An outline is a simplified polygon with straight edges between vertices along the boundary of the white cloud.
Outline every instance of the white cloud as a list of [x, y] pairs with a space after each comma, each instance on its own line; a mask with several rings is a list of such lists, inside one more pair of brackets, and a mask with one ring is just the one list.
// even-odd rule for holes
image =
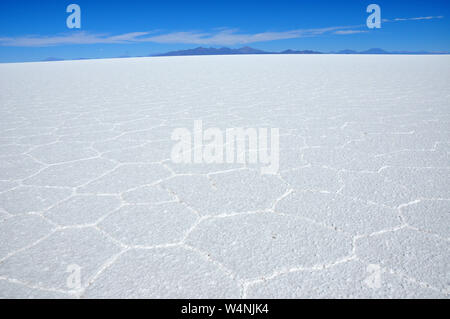
[[228, 29], [213, 33], [182, 32], [178, 32], [160, 35], [139, 39], [142, 42], [169, 43], [181, 43], [196, 44], [219, 45], [250, 44], [249, 43], [272, 41], [287, 39], [291, 39], [311, 36], [315, 36], [326, 33], [341, 27], [333, 27], [335, 28], [315, 29], [303, 29], [278, 32], [265, 32], [252, 34], [244, 33], [239, 33], [238, 30], [232, 29]]
[[381, 20], [384, 22], [391, 22], [408, 21], [417, 21], [424, 20], [441, 19], [445, 17], [443, 16], [426, 16], [422, 17], [404, 18], [385, 19]]
[[[85, 44], [110, 44], [151, 42], [155, 43], [174, 44], [178, 43], [202, 45], [226, 45], [249, 44], [251, 43], [319, 36], [325, 34], [347, 35], [369, 32], [362, 29], [364, 25], [357, 26], [339, 26], [323, 28], [303, 29], [299, 29], [276, 32], [246, 33], [240, 33], [237, 29], [217, 28], [210, 32], [192, 31], [162, 33], [158, 31], [138, 32], [133, 32], [116, 35], [99, 34], [84, 32], [75, 32], [52, 36], [0, 37], [0, 46], [27, 47], [44, 47], [62, 45]], [[427, 17], [383, 19], [384, 22], [412, 21], [438, 19], [442, 19], [444, 16], [425, 16]]]
[[137, 37], [148, 33], [142, 32], [136, 32], [113, 36], [109, 36], [102, 34], [92, 34], [85, 32], [77, 32], [73, 33], [54, 36], [35, 36], [13, 37], [6, 37], [0, 38], [0, 45], [3, 46], [30, 47], [39, 47], [74, 44], [86, 44], [109, 43], [124, 43], [128, 41], [132, 41]]
[[334, 34], [342, 35], [357, 34], [362, 33], [366, 33], [370, 31], [362, 30], [337, 30], [339, 31], [335, 31]]
[[211, 32], [198, 32], [194, 31], [182, 32], [174, 32], [155, 35], [155, 32], [135, 32], [111, 36], [103, 34], [97, 34], [82, 32], [53, 36], [36, 36], [14, 37], [6, 37], [0, 38], [0, 46], [33, 47], [40, 47], [73, 44], [89, 44], [140, 43], [144, 42], [163, 43], [169, 44], [173, 43], [219, 45], [226, 45], [243, 44], [307, 37], [316, 36], [341, 29], [350, 28], [345, 26], [343, 27], [335, 27], [311, 29], [302, 29], [277, 32], [245, 33], [241, 33], [236, 29], [222, 29]]

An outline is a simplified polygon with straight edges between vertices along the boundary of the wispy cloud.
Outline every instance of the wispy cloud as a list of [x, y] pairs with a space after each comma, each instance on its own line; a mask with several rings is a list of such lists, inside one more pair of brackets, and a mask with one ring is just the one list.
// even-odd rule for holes
[[84, 32], [78, 32], [53, 36], [35, 36], [13, 37], [0, 37], [0, 46], [33, 47], [39, 47], [74, 44], [106, 44], [129, 43], [142, 43], [147, 42], [171, 44], [174, 43], [213, 45], [224, 45], [245, 44], [296, 38], [317, 36], [338, 30], [342, 30], [351, 27], [345, 26], [335, 27], [309, 29], [302, 29], [277, 32], [245, 33], [241, 33], [236, 29], [222, 29], [211, 32], [200, 32], [196, 31], [180, 32], [174, 32], [159, 34], [155, 34], [155, 32], [135, 32], [112, 36], [105, 34], [99, 34]]
[[362, 33], [366, 33], [370, 31], [362, 30], [337, 30], [339, 31], [335, 31], [334, 34], [343, 35], [357, 34]]
[[214, 33], [196, 32], [177, 32], [136, 39], [137, 41], [142, 42], [169, 43], [205, 44], [210, 45], [224, 45], [245, 44], [297, 38], [317, 36], [337, 30], [341, 29], [350, 28], [345, 26], [338, 27], [334, 27], [310, 29], [302, 29], [277, 32], [264, 32], [251, 34], [245, 33], [241, 33], [236, 29], [225, 29]]
[[35, 36], [13, 37], [4, 37], [0, 38], [0, 45], [3, 46], [30, 47], [39, 47], [74, 44], [88, 44], [111, 43], [123, 43], [133, 41], [138, 37], [148, 34], [148, 32], [136, 32], [123, 34], [114, 36], [110, 36], [103, 34], [94, 34], [81, 31], [83, 32], [78, 32], [58, 35], [54, 36]]
[[382, 19], [383, 22], [391, 22], [408, 21], [415, 21], [426, 20], [441, 19], [445, 17], [443, 16], [423, 16], [425, 17], [421, 17], [403, 18], [386, 19]]
[[[35, 35], [16, 37], [0, 37], [0, 46], [19, 47], [43, 47], [65, 45], [111, 44], [140, 43], [150, 42], [151, 43], [174, 44], [219, 45], [229, 45], [246, 44], [298, 38], [314, 37], [326, 34], [345, 35], [364, 33], [370, 32], [363, 25], [355, 26], [339, 26], [322, 28], [298, 29], [278, 32], [242, 33], [237, 29], [217, 28], [212, 31], [207, 32], [199, 31], [189, 31], [162, 33], [159, 31], [151, 31], [133, 32], [116, 35], [112, 35], [86, 32], [73, 32], [52, 36], [43, 36]], [[413, 21], [437, 19], [442, 19], [444, 16], [425, 16], [427, 17], [404, 18], [384, 19], [383, 22]]]

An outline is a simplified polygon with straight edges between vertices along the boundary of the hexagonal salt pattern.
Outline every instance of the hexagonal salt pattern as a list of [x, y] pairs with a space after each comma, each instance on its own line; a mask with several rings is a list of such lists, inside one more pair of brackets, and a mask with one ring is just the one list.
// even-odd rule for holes
[[51, 289], [41, 289], [33, 287], [28, 286], [20, 282], [14, 281], [9, 281], [5, 279], [0, 279], [0, 299], [65, 299], [72, 298], [71, 295], [63, 292]]
[[72, 287], [67, 285], [70, 275], [71, 266], [80, 267], [81, 281], [81, 287], [85, 286], [89, 281], [90, 277], [94, 276], [103, 264], [120, 251], [120, 249], [116, 244], [96, 230], [91, 228], [82, 228], [80, 229], [71, 229], [59, 230], [40, 240], [38, 240], [24, 249], [17, 251], [8, 258], [0, 263], [0, 277], [12, 278], [29, 285], [45, 289], [57, 289], [63, 291], [69, 292]]
[[168, 247], [143, 250], [132, 250], [121, 255], [115, 263], [101, 274], [98, 279], [86, 289], [85, 297], [90, 298], [184, 298], [187, 294], [192, 298], [239, 298], [239, 283], [219, 267], [203, 256], [183, 247]]
[[158, 184], [156, 185], [148, 186], [144, 186], [133, 189], [126, 192], [122, 193], [122, 197], [125, 202], [135, 204], [147, 204], [167, 202], [176, 201], [176, 197], [167, 190], [162, 187]]
[[17, 156], [0, 157], [0, 180], [19, 180], [25, 178], [38, 172], [44, 166], [30, 157], [23, 155], [19, 156], [15, 155]]
[[[249, 284], [246, 290], [246, 297], [251, 298], [365, 298], [444, 298], [445, 294], [426, 286], [404, 277], [393, 274], [375, 264], [365, 264], [359, 261], [353, 260], [341, 263], [322, 269], [318, 268], [314, 269], [303, 269], [298, 271], [285, 273], [275, 276], [269, 280], [262, 280]], [[376, 270], [379, 274], [375, 273]]]
[[0, 250], [0, 260], [4, 259], [7, 255], [34, 243], [41, 238], [45, 237], [52, 229], [54, 226], [38, 215], [20, 215], [19, 216], [15, 216], [6, 219], [0, 223], [0, 239], [1, 243]]
[[255, 213], [222, 218], [206, 220], [199, 224], [187, 239], [186, 243], [203, 251], [232, 271], [239, 277], [243, 279], [251, 279], [263, 277], [272, 273], [293, 268], [325, 264], [344, 258], [351, 254], [352, 247], [351, 242], [351, 236], [297, 218], [271, 213]]
[[[449, 298], [450, 134], [450, 62], [448, 56], [375, 56], [257, 55], [94, 60], [0, 65], [0, 298], [399, 298]], [[170, 139], [174, 128], [193, 129], [194, 120], [203, 120], [203, 128], [280, 128], [279, 171], [272, 175], [261, 175], [261, 163], [172, 163], [170, 155], [175, 142]]]
[[142, 205], [132, 206], [124, 206], [118, 211], [108, 217], [99, 224], [99, 228], [104, 230], [113, 237], [127, 245], [148, 246], [180, 242], [184, 238], [185, 234], [198, 218], [196, 214], [185, 206], [179, 203], [166, 203], [153, 206]]
[[388, 228], [397, 227], [401, 225], [401, 219], [397, 210], [387, 207], [382, 207], [336, 194], [319, 192], [305, 191], [303, 192], [294, 192], [280, 200], [275, 208], [276, 211], [294, 216], [302, 217], [354, 235], [359, 235], [370, 234]]
[[450, 239], [450, 227], [448, 227], [450, 223], [450, 200], [421, 200], [401, 208], [402, 215], [408, 225], [412, 226], [427, 232], [436, 234], [444, 238]]
[[207, 176], [197, 175], [183, 176], [175, 177], [163, 182], [164, 187], [176, 194], [184, 202], [196, 209], [203, 215], [232, 213], [259, 210], [263, 210], [271, 207], [276, 200], [287, 191], [287, 184], [278, 177], [270, 175], [262, 175], [257, 172], [246, 170], [238, 170], [236, 171], [224, 172], [211, 174]]
[[68, 188], [41, 187], [21, 186], [16, 188], [0, 193], [0, 202], [2, 203], [2, 207], [10, 214], [18, 214], [32, 212], [39, 212], [56, 204], [60, 201], [70, 196], [73, 192]]
[[100, 177], [114, 168], [115, 164], [111, 161], [100, 158], [96, 158], [92, 159], [88, 159], [59, 164], [49, 165], [37, 174], [24, 180], [24, 184], [36, 186], [49, 186], [72, 187], [80, 186], [92, 180]]
[[[118, 194], [126, 191], [131, 188], [153, 184], [170, 175], [169, 171], [160, 164], [125, 164], [118, 167], [114, 170], [80, 188], [80, 192], [85, 193], [109, 193]], [[118, 184], [117, 181], [121, 181]]]
[[118, 196], [106, 195], [76, 195], [62, 202], [61, 202], [45, 212], [45, 216], [60, 225], [64, 226], [93, 224], [100, 220], [101, 218], [106, 216], [120, 207], [122, 203]]
[[397, 231], [378, 234], [357, 240], [356, 253], [363, 261], [371, 263], [376, 263], [393, 270], [393, 271], [442, 290], [448, 289], [448, 283], [450, 251], [450, 247], [447, 240], [426, 233], [420, 232], [410, 229], [405, 228]]

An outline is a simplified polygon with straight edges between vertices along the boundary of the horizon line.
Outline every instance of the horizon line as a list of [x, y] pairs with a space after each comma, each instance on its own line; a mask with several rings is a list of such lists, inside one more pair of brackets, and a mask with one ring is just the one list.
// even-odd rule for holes
[[[218, 48], [212, 47], [204, 47], [201, 46], [189, 49], [177, 50], [154, 54], [131, 56], [127, 55], [111, 57], [88, 57], [68, 58], [50, 57], [40, 60], [28, 60], [8, 62], [0, 61], [0, 64], [23, 63], [56, 62], [72, 61], [93, 60], [121, 59], [140, 58], [180, 57], [197, 56], [206, 56], [251, 55], [436, 55], [450, 55], [450, 51], [413, 51], [403, 50], [389, 51], [379, 48], [370, 48], [366, 50], [359, 51], [351, 49], [346, 49], [334, 51], [318, 51], [310, 49], [285, 49], [277, 52], [275, 51], [266, 51], [247, 46], [234, 49], [227, 47], [222, 47]], [[180, 54], [183, 52], [196, 50], [197, 49], [209, 49], [218, 50], [225, 49], [235, 51], [235, 53], [204, 53]], [[253, 52], [238, 53], [242, 49], [251, 49], [259, 52]], [[288, 51], [292, 51], [294, 53], [288, 53]], [[375, 52], [374, 50], [379, 50], [379, 52]]]

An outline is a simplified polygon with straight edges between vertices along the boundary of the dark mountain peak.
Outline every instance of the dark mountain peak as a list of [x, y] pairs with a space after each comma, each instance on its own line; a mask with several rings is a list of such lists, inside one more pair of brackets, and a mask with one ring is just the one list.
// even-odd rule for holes
[[[229, 48], [225, 47], [218, 48], [210, 47], [200, 47], [202, 46], [192, 49], [182, 50], [169, 52], [157, 55], [155, 56], [181, 56], [204, 55], [226, 55], [249, 54], [323, 54], [322, 52], [310, 50], [296, 50], [290, 49], [279, 52], [269, 52], [261, 50], [246, 46], [236, 49]], [[347, 49], [335, 52], [329, 52], [335, 54], [448, 54], [448, 52], [433, 53], [422, 51], [417, 52], [401, 51], [389, 52], [384, 50], [380, 48], [372, 48], [367, 50], [359, 52], [354, 50]]]
[[255, 49], [247, 46], [237, 49], [231, 49], [226, 47], [216, 48], [211, 47], [207, 48], [203, 47], [199, 47], [192, 49], [173, 51], [162, 54], [156, 56], [179, 56], [202, 55], [220, 55], [243, 54], [262, 54], [267, 52], [261, 50]]
[[59, 61], [64, 61], [64, 59], [56, 57], [48, 57], [40, 61], [44, 62]]
[[358, 54], [358, 52], [354, 50], [346, 49], [344, 50], [342, 50], [335, 53], [337, 54]]
[[386, 54], [390, 53], [380, 48], [372, 48], [370, 49], [369, 49], [365, 51], [360, 52], [360, 54]]
[[290, 49], [280, 52], [280, 54], [322, 54], [322, 52], [310, 50], [295, 50]]
[[269, 53], [258, 49], [256, 49], [252, 48], [248, 46], [247, 46], [240, 48], [236, 50], [236, 53], [245, 54], [260, 54]]

